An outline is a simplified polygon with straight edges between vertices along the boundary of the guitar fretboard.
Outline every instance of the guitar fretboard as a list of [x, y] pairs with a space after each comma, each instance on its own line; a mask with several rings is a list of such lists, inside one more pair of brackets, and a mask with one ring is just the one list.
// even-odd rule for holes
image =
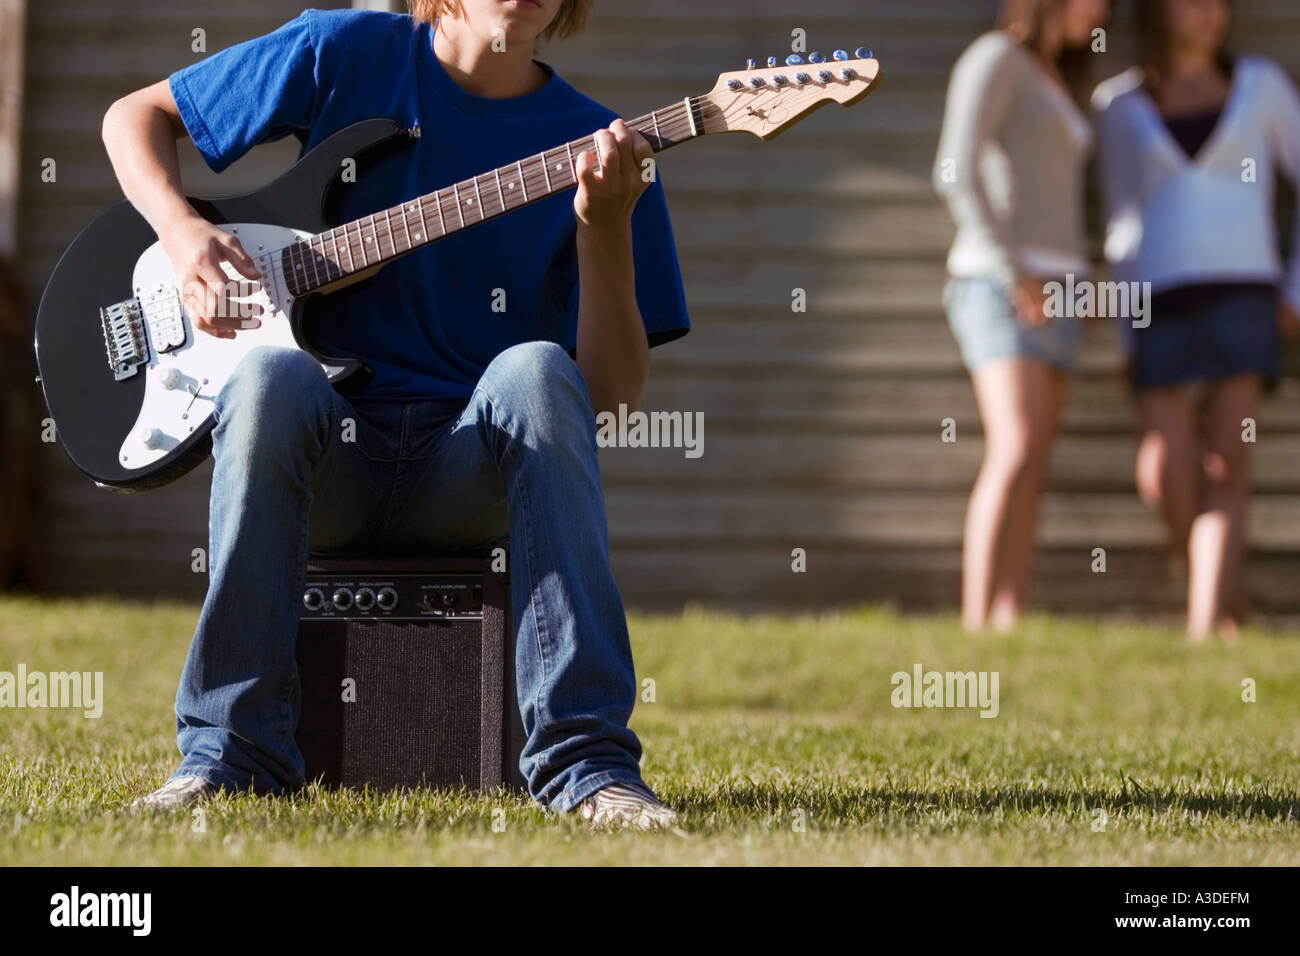
[[[287, 245], [279, 252], [280, 265], [291, 293], [296, 296], [307, 294], [353, 274], [385, 263], [415, 249], [474, 225], [577, 185], [576, 162], [581, 153], [595, 149], [594, 135], [564, 144]], [[626, 125], [642, 133], [656, 152], [704, 133], [699, 100], [691, 98], [630, 121]]]

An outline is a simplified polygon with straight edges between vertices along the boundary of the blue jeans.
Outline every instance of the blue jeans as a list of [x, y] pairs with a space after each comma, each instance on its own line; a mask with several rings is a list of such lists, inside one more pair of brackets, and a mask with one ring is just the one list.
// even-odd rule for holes
[[489, 364], [468, 401], [348, 399], [333, 388], [317, 362], [307, 353], [272, 346], [252, 349], [215, 397], [208, 589], [175, 700], [181, 766], [172, 776], [194, 775], [231, 789], [279, 793], [304, 782], [304, 759], [294, 740], [301, 702], [295, 655], [298, 613], [309, 552], [374, 550], [388, 555], [487, 547], [509, 535], [518, 699], [526, 737], [520, 766], [534, 800], [564, 812], [610, 782], [639, 782], [640, 742], [627, 725], [635, 700], [636, 684], [625, 616], [609, 562], [604, 500], [599, 477], [594, 413], [579, 368], [559, 345], [535, 341], [506, 349]]
[[964, 364], [971, 373], [989, 360], [1004, 358], [1028, 358], [1038, 360], [1062, 372], [1071, 373], [1076, 369], [1083, 336], [1083, 320], [1073, 315], [1058, 316], [1038, 326], [1025, 326], [1019, 320], [1008, 289], [993, 278], [950, 278], [944, 288], [943, 297], [950, 327], [958, 343]]

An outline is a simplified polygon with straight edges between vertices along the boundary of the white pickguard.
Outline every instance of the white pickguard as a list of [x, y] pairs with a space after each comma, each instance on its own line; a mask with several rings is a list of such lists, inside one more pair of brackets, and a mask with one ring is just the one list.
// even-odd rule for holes
[[[234, 339], [223, 339], [195, 329], [187, 311], [183, 313], [185, 344], [171, 352], [159, 352], [151, 338], [149, 364], [138, 373], [146, 376], [143, 400], [136, 423], [120, 446], [119, 461], [125, 469], [139, 469], [162, 459], [201, 426], [210, 415], [216, 395], [248, 351], [259, 346], [278, 346], [300, 349], [291, 332], [289, 317], [293, 300], [278, 269], [268, 272], [260, 292], [231, 302], [255, 302], [264, 308], [259, 329], [238, 330]], [[142, 254], [133, 270], [132, 289], [144, 306], [147, 327], [149, 323], [149, 302], [156, 297], [165, 302], [177, 286], [172, 266], [160, 243], [155, 243]], [[256, 224], [226, 224], [218, 227], [237, 236], [244, 250], [255, 259], [312, 234], [280, 226]], [[328, 376], [333, 377], [342, 369], [321, 363]], [[240, 278], [230, 264], [222, 264], [231, 279]], [[164, 386], [164, 377], [172, 382], [172, 387]]]

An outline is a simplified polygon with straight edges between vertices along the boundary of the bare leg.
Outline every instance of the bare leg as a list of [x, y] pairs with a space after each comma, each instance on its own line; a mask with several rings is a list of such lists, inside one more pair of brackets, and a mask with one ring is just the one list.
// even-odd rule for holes
[[1242, 419], [1255, 417], [1261, 393], [1259, 377], [1249, 373], [1220, 383], [1212, 392], [1206, 412], [1207, 444], [1203, 465], [1206, 482], [1202, 506], [1192, 524], [1189, 540], [1188, 638], [1199, 642], [1220, 628], [1229, 639], [1236, 636], [1241, 566], [1245, 549], [1245, 528], [1249, 489], [1249, 444], [1242, 440]]
[[1169, 545], [1176, 555], [1185, 555], [1192, 523], [1197, 510], [1198, 489], [1196, 409], [1187, 390], [1179, 387], [1142, 389], [1138, 397], [1141, 433], [1136, 464], [1136, 484], [1142, 500], [1163, 518], [1169, 534]]
[[1068, 396], [1070, 378], [1043, 363], [1025, 363], [1026, 393], [1031, 399], [1026, 410], [1030, 425], [1030, 444], [1023, 482], [1015, 491], [1009, 507], [997, 577], [994, 583], [990, 612], [990, 622], [997, 631], [1012, 628], [1028, 603], [1036, 553], [1036, 533], [1042, 495], [1045, 488], [1050, 452]]
[[[963, 561], [963, 624], [968, 631], [979, 632], [989, 623], [995, 591], [1010, 578], [1008, 556], [1017, 553], [1017, 537], [1032, 533], [1032, 513], [1036, 508], [1034, 461], [1035, 416], [1041, 414], [1046, 402], [1046, 365], [1029, 359], [999, 359], [982, 364], [972, 375], [985, 435], [985, 457], [970, 498], [964, 532]], [[1017, 608], [1011, 604], [1000, 611], [999, 627], [1009, 626]]]

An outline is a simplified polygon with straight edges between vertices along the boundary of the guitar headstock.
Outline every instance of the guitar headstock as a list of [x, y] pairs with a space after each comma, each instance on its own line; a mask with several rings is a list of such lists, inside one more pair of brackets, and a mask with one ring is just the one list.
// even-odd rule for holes
[[751, 60], [748, 69], [721, 74], [713, 90], [699, 98], [705, 132], [712, 133], [743, 131], [752, 133], [764, 139], [770, 139], [818, 108], [832, 102], [849, 105], [867, 95], [878, 84], [880, 65], [869, 48], [859, 48], [851, 54], [839, 49], [829, 59], [815, 52], [804, 56], [792, 54], [781, 64], [771, 57], [763, 68]]

